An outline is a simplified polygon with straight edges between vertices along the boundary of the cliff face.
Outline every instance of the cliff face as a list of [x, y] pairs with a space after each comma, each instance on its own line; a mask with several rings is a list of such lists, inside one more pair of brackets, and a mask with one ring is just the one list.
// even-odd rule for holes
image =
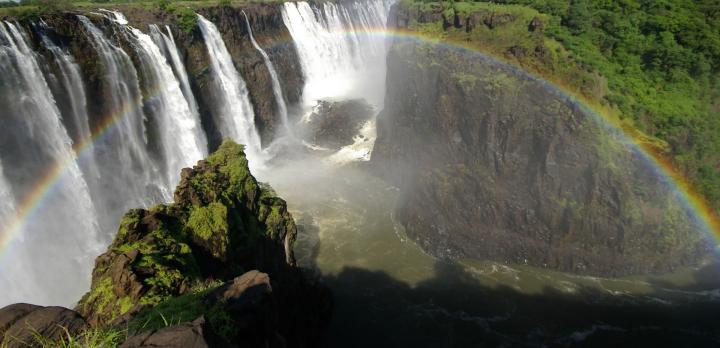
[[704, 251], [700, 234], [672, 194], [635, 152], [617, 139], [594, 118], [540, 82], [505, 65], [468, 51], [411, 42], [394, 42], [389, 54], [385, 109], [378, 118], [378, 137], [371, 161], [401, 188], [402, 196], [397, 216], [409, 235], [428, 251], [440, 257], [465, 257], [503, 261], [596, 275], [620, 275], [667, 271], [679, 266], [697, 263]]
[[[304, 81], [296, 50], [289, 33], [282, 20], [281, 3], [265, 3], [261, 4], [246, 4], [241, 7], [227, 6], [199, 7], [196, 11], [216, 24], [239, 72], [246, 81], [255, 113], [255, 122], [264, 146], [272, 141], [280, 121], [270, 75], [261, 55], [252, 45], [242, 11], [246, 12], [256, 41], [268, 54], [278, 73], [286, 102], [292, 104], [299, 101]], [[119, 6], [119, 10], [127, 17], [131, 25], [147, 33], [149, 24], [156, 24], [163, 30], [167, 25], [172, 32], [182, 59], [189, 75], [192, 90], [197, 100], [204, 129], [208, 135], [210, 148], [215, 149], [221, 144], [222, 138], [212, 115], [216, 97], [212, 88], [210, 62], [202, 35], [198, 27], [184, 23], [194, 19], [192, 12], [183, 13], [138, 6]], [[26, 24], [36, 49], [42, 51], [41, 38], [37, 33], [40, 29], [49, 34], [61, 47], [67, 48], [77, 61], [81, 69], [89, 100], [108, 100], [110, 91], [101, 78], [105, 71], [97, 52], [92, 46], [75, 12], [42, 15], [49, 28]], [[87, 11], [76, 13], [87, 16], [120, 46], [126, 47], [131, 44], [120, 34], [116, 33], [106, 18]], [[108, 103], [88, 103], [92, 128], [101, 127], [103, 120], [111, 111], [103, 109]], [[142, 86], [142, 71], [138, 71]], [[131, 55], [133, 50], [125, 49]], [[146, 98], [149, 92], [143, 91]]]

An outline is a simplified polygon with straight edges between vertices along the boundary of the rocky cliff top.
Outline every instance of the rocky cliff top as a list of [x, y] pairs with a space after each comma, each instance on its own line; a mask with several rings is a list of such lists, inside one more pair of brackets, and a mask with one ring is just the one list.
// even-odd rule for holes
[[115, 327], [128, 327], [130, 337], [124, 346], [151, 346], [159, 341], [166, 346], [181, 346], [190, 342], [201, 341], [211, 346], [231, 344], [256, 347], [317, 346], [331, 311], [331, 299], [327, 289], [305, 275], [295, 264], [292, 248], [297, 233], [295, 223], [283, 199], [277, 197], [271, 187], [258, 182], [250, 172], [242, 146], [227, 140], [215, 152], [192, 168], [183, 169], [181, 182], [175, 190], [175, 203], [158, 205], [148, 209], [133, 209], [122, 218], [116, 237], [106, 252], [98, 257], [93, 271], [91, 289], [79, 302], [75, 312], [27, 305], [13, 305], [0, 310], [0, 334], [13, 333], [2, 341], [12, 347], [20, 343], [12, 337], [32, 337], [25, 329], [36, 328], [41, 336], [51, 340], [64, 337], [52, 324], [67, 325], [71, 335], [88, 328], [103, 329]]

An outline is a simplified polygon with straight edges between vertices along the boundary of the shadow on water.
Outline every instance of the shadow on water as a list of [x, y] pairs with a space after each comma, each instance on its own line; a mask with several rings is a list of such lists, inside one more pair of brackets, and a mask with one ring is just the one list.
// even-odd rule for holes
[[335, 313], [328, 332], [328, 346], [333, 347], [557, 347], [646, 347], [720, 347], [720, 265], [716, 264], [671, 277], [650, 277], [612, 280], [555, 273], [540, 269], [530, 269], [493, 263], [488, 266], [440, 261], [424, 254], [397, 231], [390, 216], [397, 191], [357, 170], [336, 169], [313, 172], [311, 165], [296, 165], [286, 168], [276, 167], [268, 178], [280, 195], [286, 198], [298, 225], [298, 239], [295, 250], [300, 265], [314, 270], [332, 290], [335, 298]]
[[442, 347], [551, 346], [592, 347], [627, 346], [717, 347], [720, 343], [720, 301], [691, 301], [671, 304], [658, 302], [634, 301], [630, 298], [616, 298], [597, 289], [583, 288], [572, 297], [548, 287], [539, 295], [522, 294], [507, 286], [492, 288], [482, 286], [462, 267], [454, 263], [436, 262], [436, 277], [412, 287], [389, 276], [385, 273], [355, 268], [346, 268], [337, 276], [324, 277], [325, 281], [334, 291], [336, 309], [329, 335], [330, 347]]
[[[656, 293], [641, 295], [615, 295], [597, 288], [581, 287], [571, 295], [547, 286], [540, 294], [526, 294], [506, 285], [492, 287], [480, 284], [464, 266], [453, 262], [435, 261], [433, 278], [412, 286], [383, 272], [345, 266], [337, 275], [321, 275], [324, 282], [332, 289], [335, 299], [335, 311], [328, 335], [329, 347], [522, 347], [553, 346], [568, 347], [716, 347], [720, 346], [720, 299], [687, 297], [667, 301], [652, 296]], [[720, 265], [714, 264], [703, 268], [694, 275], [697, 279], [696, 285], [683, 287], [657, 280], [653, 285], [659, 293], [667, 294], [668, 288], [680, 291], [700, 291], [711, 288], [716, 290]], [[302, 263], [304, 267], [314, 267], [320, 250], [320, 229], [309, 214], [302, 214], [298, 219], [300, 234], [310, 248]]]

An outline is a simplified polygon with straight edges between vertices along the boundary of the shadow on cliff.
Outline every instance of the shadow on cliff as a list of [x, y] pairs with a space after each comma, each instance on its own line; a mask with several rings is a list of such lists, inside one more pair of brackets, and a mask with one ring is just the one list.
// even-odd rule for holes
[[387, 273], [347, 267], [337, 276], [323, 277], [334, 293], [336, 307], [329, 333], [329, 346], [334, 347], [447, 347], [544, 346], [598, 347], [619, 346], [680, 346], [707, 347], [720, 345], [720, 304], [716, 301], [690, 301], [670, 304], [647, 297], [613, 296], [599, 289], [582, 288], [572, 297], [547, 287], [542, 293], [533, 295], [524, 294], [508, 287], [489, 287], [480, 285], [466, 270], [453, 263], [437, 262], [435, 277], [412, 287], [391, 277]]

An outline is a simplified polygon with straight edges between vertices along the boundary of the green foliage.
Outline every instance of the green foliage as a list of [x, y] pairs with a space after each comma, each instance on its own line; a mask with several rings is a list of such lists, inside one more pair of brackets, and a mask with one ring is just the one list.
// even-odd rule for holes
[[195, 286], [190, 293], [180, 296], [168, 299], [151, 308], [147, 308], [136, 315], [129, 323], [129, 331], [133, 334], [150, 330], [154, 330], [173, 325], [194, 320], [203, 314], [211, 326], [217, 332], [222, 336], [227, 337], [231, 336], [235, 329], [231, 324], [231, 319], [222, 307], [220, 303], [210, 306], [202, 299], [223, 284], [221, 280]]
[[228, 231], [227, 214], [227, 207], [221, 203], [213, 202], [206, 206], [192, 208], [188, 222], [188, 226], [192, 229], [196, 235], [205, 240], [209, 240], [214, 235], [222, 234], [226, 235]]
[[212, 253], [214, 257], [220, 258], [224, 257], [228, 249], [230, 243], [229, 236], [228, 215], [228, 209], [224, 204], [217, 202], [213, 202], [208, 205], [200, 207], [192, 207], [187, 225], [193, 232], [198, 237], [208, 242], [212, 245]]
[[[492, 30], [481, 24], [467, 34], [464, 29], [443, 28], [427, 23], [416, 25], [415, 29], [432, 36], [478, 46], [491, 53], [506, 56], [509, 48], [518, 45], [530, 54], [515, 58], [523, 67], [555, 81], [591, 100], [617, 111], [629, 126], [649, 135], [647, 139], [669, 154], [715, 207], [720, 208], [720, 118], [716, 116], [720, 111], [720, 8], [717, 1], [665, 0], [496, 0], [495, 4], [484, 2], [462, 2], [446, 3], [405, 0], [405, 4], [420, 10], [452, 6], [454, 12], [461, 17], [473, 12], [485, 16], [491, 13], [512, 13], [517, 19]], [[546, 28], [540, 32], [529, 32], [528, 25], [535, 15], [540, 19]], [[537, 47], [545, 48], [541, 56], [533, 55]]]
[[176, 5], [166, 7], [167, 11], [172, 13], [176, 15], [178, 25], [181, 31], [189, 35], [193, 33], [197, 27], [198, 21], [198, 16], [192, 8], [186, 6]]
[[[64, 335], [58, 340], [53, 340], [43, 337], [43, 335], [33, 328], [29, 326], [32, 336], [32, 342], [23, 342], [20, 346], [25, 346], [55, 348], [76, 348], [99, 347], [116, 347], [123, 343], [128, 337], [127, 330], [122, 330], [115, 328], [93, 328], [85, 330], [75, 335], [71, 335], [65, 326], [60, 328], [64, 331]], [[3, 344], [0, 347], [5, 348]]]
[[160, 9], [164, 11], [168, 10], [168, 9], [172, 3], [172, 1], [170, 0], [156, 0], [156, 6]]
[[65, 11], [69, 10], [73, 7], [71, 0], [36, 0], [31, 2], [31, 4], [36, 5], [40, 13], [51, 13]]

